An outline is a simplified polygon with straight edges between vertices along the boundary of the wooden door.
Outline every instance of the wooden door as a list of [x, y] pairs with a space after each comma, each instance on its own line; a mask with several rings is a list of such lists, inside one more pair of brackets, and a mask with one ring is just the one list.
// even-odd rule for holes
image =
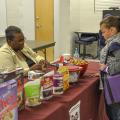
[[[38, 41], [42, 43], [43, 42], [53, 42], [54, 40], [54, 0], [35, 0], [35, 38], [37, 42], [38, 42]], [[48, 48], [47, 51], [47, 58], [49, 61], [53, 60], [54, 54], [53, 56], [54, 52], [54, 49], [52, 48]]]

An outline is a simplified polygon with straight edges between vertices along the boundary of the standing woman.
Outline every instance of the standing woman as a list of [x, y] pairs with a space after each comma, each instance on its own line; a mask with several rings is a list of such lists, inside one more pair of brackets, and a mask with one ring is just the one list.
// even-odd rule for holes
[[[105, 39], [105, 43], [106, 43], [105, 47], [101, 50], [100, 61], [101, 65], [100, 66], [100, 70], [101, 70], [103, 74], [101, 76], [103, 83], [103, 90], [105, 94], [105, 90], [104, 87], [106, 78], [105, 76], [107, 73], [107, 76], [113, 75], [120, 74], [120, 17], [110, 16], [108, 17], [107, 17], [100, 22], [100, 27], [102, 34], [102, 35]], [[106, 111], [109, 118], [109, 120], [120, 120], [120, 103], [112, 104], [112, 105], [107, 103], [107, 100], [105, 95]], [[112, 89], [111, 90], [112, 92]]]

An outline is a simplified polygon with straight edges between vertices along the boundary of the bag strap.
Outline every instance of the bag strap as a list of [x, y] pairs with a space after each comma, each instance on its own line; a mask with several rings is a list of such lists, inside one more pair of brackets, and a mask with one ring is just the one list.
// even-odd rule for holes
[[105, 80], [108, 90], [112, 103], [116, 103], [115, 102], [112, 92], [109, 82], [107, 78], [107, 74]]
[[106, 65], [108, 56], [109, 50], [109, 48], [106, 53], [104, 65], [105, 63]]
[[[109, 82], [107, 76], [107, 74], [105, 74], [105, 79], [104, 80], [106, 83], [108, 90], [112, 103], [116, 103], [115, 102], [112, 92]], [[108, 54], [109, 50], [107, 50], [105, 61], [105, 65], [107, 62]]]

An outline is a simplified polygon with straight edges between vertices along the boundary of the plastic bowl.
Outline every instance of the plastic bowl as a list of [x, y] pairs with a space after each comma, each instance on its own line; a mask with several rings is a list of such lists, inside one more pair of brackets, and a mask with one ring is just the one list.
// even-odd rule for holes
[[78, 82], [79, 78], [79, 75], [80, 71], [82, 68], [78, 66], [72, 66], [74, 65], [70, 66], [66, 66], [68, 67], [70, 76], [69, 83], [74, 83]]
[[88, 64], [84, 64], [82, 65], [78, 65], [79, 67], [83, 67], [82, 68], [79, 75], [80, 77], [84, 75], [88, 67]]

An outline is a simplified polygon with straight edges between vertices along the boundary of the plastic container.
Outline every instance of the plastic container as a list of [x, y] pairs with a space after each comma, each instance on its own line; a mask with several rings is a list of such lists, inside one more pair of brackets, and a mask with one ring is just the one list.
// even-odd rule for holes
[[88, 67], [88, 64], [83, 64], [85, 65], [77, 65], [83, 68], [81, 70], [79, 76], [79, 77], [83, 76], [85, 73]]
[[64, 57], [64, 61], [67, 60], [69, 60], [71, 56], [71, 54], [67, 53], [65, 53], [61, 55], [65, 56]]
[[40, 79], [34, 81], [30, 81], [25, 84], [25, 89], [26, 101], [26, 105], [28, 106], [32, 106], [30, 107], [36, 106], [41, 104], [40, 95]]
[[78, 48], [75, 48], [74, 55], [73, 55], [75, 58], [79, 58], [79, 55]]
[[87, 69], [88, 65], [88, 61], [80, 59], [77, 59], [73, 57], [74, 58], [71, 57], [69, 61], [70, 64], [80, 67], [82, 67], [82, 69], [80, 71], [80, 76], [83, 76]]
[[43, 78], [42, 76], [41, 85], [41, 96], [40, 96], [42, 100], [48, 100], [52, 98], [53, 96], [53, 76], [44, 76]]
[[41, 76], [45, 74], [37, 70], [34, 71], [29, 71], [28, 74], [28, 80], [31, 80], [29, 81], [37, 79]]
[[81, 67], [75, 66], [68, 66], [70, 78], [69, 81], [70, 84], [78, 82], [79, 78], [79, 74], [81, 69]]
[[64, 90], [63, 89], [63, 78], [62, 74], [57, 73], [57, 75], [56, 73], [53, 77], [53, 94], [63, 94]]
[[60, 56], [60, 63], [63, 63], [64, 61], [64, 56], [62, 56], [64, 55]]

